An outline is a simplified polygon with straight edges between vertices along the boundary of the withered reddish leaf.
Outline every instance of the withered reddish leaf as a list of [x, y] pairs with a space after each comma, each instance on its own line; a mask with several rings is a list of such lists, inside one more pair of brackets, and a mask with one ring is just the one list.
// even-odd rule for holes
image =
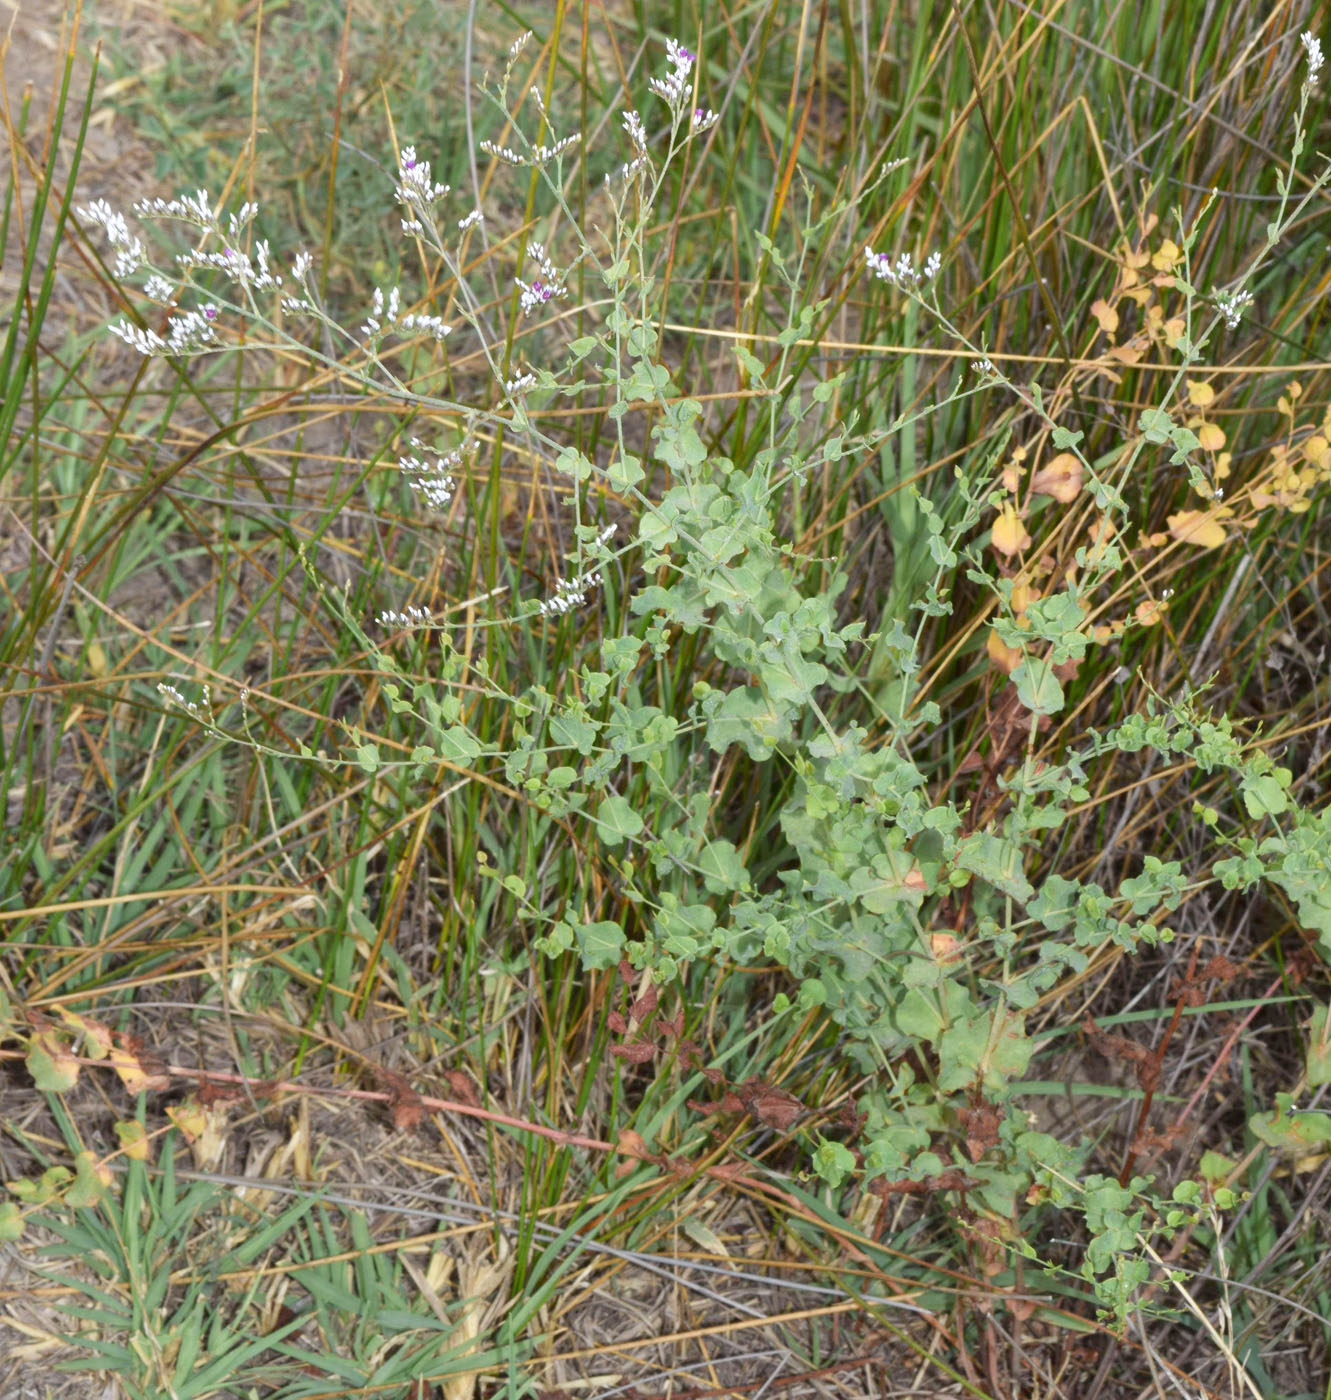
[[612, 1046], [610, 1051], [611, 1055], [633, 1064], [642, 1064], [652, 1059], [656, 1052], [656, 1047], [651, 1041], [639, 1040], [623, 1045]]
[[711, 1175], [734, 1180], [746, 1174], [747, 1165], [741, 1161], [732, 1161], [718, 1164], [711, 1169]]
[[650, 1155], [645, 1141], [639, 1133], [633, 1129], [625, 1128], [619, 1132], [616, 1143], [616, 1149], [622, 1154], [638, 1159], [648, 1159]]
[[206, 1076], [200, 1076], [194, 1095], [201, 1107], [208, 1108], [218, 1104], [236, 1101], [244, 1097], [242, 1086], [216, 1081]]
[[745, 1112], [745, 1106], [741, 1099], [732, 1091], [727, 1090], [721, 1100], [718, 1111], [727, 1112]]
[[1201, 972], [1201, 977], [1216, 979], [1224, 982], [1234, 979], [1243, 973], [1244, 969], [1242, 964], [1234, 962], [1223, 954], [1217, 954], [1211, 958]]
[[1181, 1001], [1184, 1006], [1194, 1008], [1203, 1005], [1206, 999], [1205, 991], [1197, 980], [1177, 979], [1170, 986], [1168, 995], [1171, 1000]]
[[607, 1025], [612, 1032], [622, 1035], [626, 1032], [628, 1023], [625, 1017], [619, 1011], [611, 1011], [607, 1013]]
[[424, 1109], [419, 1095], [404, 1076], [397, 1072], [382, 1066], [374, 1066], [374, 1073], [381, 1087], [389, 1096], [389, 1106], [394, 1127], [398, 1131], [411, 1131], [419, 1125], [424, 1115]]
[[981, 1184], [978, 1180], [967, 1177], [957, 1169], [950, 1169], [934, 1177], [923, 1180], [904, 1179], [896, 1181], [884, 1181], [880, 1178], [873, 1183], [871, 1189], [882, 1195], [897, 1194], [928, 1194], [940, 1191], [972, 1189]]
[[626, 960], [621, 960], [617, 966], [618, 973], [621, 979], [627, 983], [632, 983], [636, 977], [636, 973], [631, 963]]
[[673, 1017], [663, 1018], [658, 1022], [659, 1027], [679, 1038], [683, 1033], [685, 1020], [684, 1009], [680, 1005]]
[[990, 1105], [982, 1103], [979, 1107], [959, 1109], [958, 1117], [966, 1135], [968, 1152], [972, 1161], [979, 1161], [988, 1149], [998, 1143], [1000, 1118], [998, 1112]]
[[782, 1130], [791, 1126], [806, 1110], [801, 1101], [781, 1089], [761, 1082], [749, 1081], [739, 1089], [740, 1097], [752, 1114], [766, 1125]]
[[451, 1098], [456, 1102], [474, 1108], [480, 1108], [480, 1101], [471, 1079], [464, 1071], [456, 1069], [443, 1071], [443, 1076], [448, 1084]]
[[686, 1107], [704, 1117], [712, 1116], [724, 1111], [721, 1103], [707, 1103], [690, 1097], [686, 1102]]
[[649, 986], [643, 994], [632, 1003], [630, 1010], [631, 1018], [641, 1023], [656, 1009], [659, 1001], [659, 990], [654, 986]]
[[1082, 1023], [1082, 1028], [1098, 1052], [1106, 1057], [1140, 1065], [1150, 1058], [1150, 1051], [1129, 1038], [1103, 1031], [1089, 1016]]
[[723, 1071], [714, 1067], [705, 1067], [699, 1064], [697, 1067], [699, 1071], [708, 1082], [714, 1086], [718, 1086], [724, 1084], [725, 1078]]

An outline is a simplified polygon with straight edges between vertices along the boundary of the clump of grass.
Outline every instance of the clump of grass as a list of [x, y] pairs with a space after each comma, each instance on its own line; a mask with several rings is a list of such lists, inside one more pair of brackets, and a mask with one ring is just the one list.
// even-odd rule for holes
[[[761, 1204], [767, 1270], [805, 1254], [834, 1295], [947, 1377], [996, 1396], [1053, 1373], [1089, 1333], [1100, 1393], [1126, 1392], [1150, 1366], [1288, 1394], [1255, 1302], [1286, 1239], [1285, 1287], [1313, 1299], [1307, 1211], [1273, 1183], [1326, 1140], [1326, 983], [1325, 606], [1315, 552], [1331, 466], [1311, 256], [1328, 173], [1306, 157], [1319, 121], [1319, 48], [1247, 10], [1242, 36], [1162, 32], [1147, 69], [1142, 27], [1083, 33], [1013, 11], [996, 31], [956, 14], [948, 31], [825, 20], [814, 38], [776, 8], [736, 54], [718, 29], [627, 50], [558, 28], [496, 57], [475, 154], [440, 156], [394, 112], [377, 217], [403, 238], [357, 286], [328, 295], [327, 257], [266, 241], [263, 207], [191, 194], [122, 212], [64, 196], [54, 229], [100, 257], [134, 378], [121, 399], [72, 400], [34, 333], [53, 275], [28, 259], [29, 339], [6, 350], [33, 402], [10, 395], [5, 471], [26, 540], [7, 626], [5, 986], [0, 1023], [52, 1113], [51, 1153], [17, 1178], [0, 1230], [52, 1229], [70, 1257], [99, 1250], [98, 1354], [129, 1391], [222, 1394], [241, 1333], [246, 1383], [283, 1394], [444, 1392], [526, 1394], [577, 1373], [574, 1339], [626, 1260], [739, 1253], [734, 1192]], [[386, 1169], [407, 1189], [420, 1147], [377, 1130], [320, 1164], [311, 1151], [310, 1102], [375, 1105], [399, 1135], [434, 1121], [447, 1148], [421, 1169], [450, 1173], [492, 1225], [488, 1248], [468, 1244], [476, 1215], [415, 1239], [374, 1237], [365, 1182]], [[186, 1147], [197, 1171], [263, 1195], [287, 1174], [314, 1183], [272, 1227], [232, 1217], [202, 1188], [195, 1209], [229, 1232], [210, 1265], [244, 1290], [206, 1331], [194, 1273], [132, 1308], [140, 1220], [168, 1258], [191, 1234], [167, 1187]], [[194, 1005], [190, 1065], [157, 1063], [144, 1035], [165, 1022], [149, 994]], [[1077, 75], [1121, 86], [1126, 125], [1061, 91]], [[1168, 104], [1170, 75], [1202, 71], [1214, 119]], [[1329, 1340], [1311, 1305], [1294, 1327], [1311, 1377]], [[266, 1134], [286, 1140], [280, 1167], [239, 1170]], [[68, 1107], [97, 1093], [119, 1147]], [[1130, 178], [1143, 149], [1165, 174], [1145, 193]], [[55, 188], [50, 167], [33, 207], [32, 247]], [[91, 1090], [88, 1058], [114, 1072]]]

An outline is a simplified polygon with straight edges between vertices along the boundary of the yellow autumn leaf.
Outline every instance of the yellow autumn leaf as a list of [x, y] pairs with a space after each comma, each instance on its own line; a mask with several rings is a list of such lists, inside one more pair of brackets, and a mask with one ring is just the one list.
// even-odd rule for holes
[[73, 1088], [78, 1079], [80, 1065], [63, 1036], [53, 1028], [35, 1033], [31, 1036], [25, 1063], [36, 1088], [43, 1092], [65, 1093]]
[[1187, 380], [1186, 385], [1188, 397], [1191, 404], [1198, 408], [1205, 408], [1213, 402], [1216, 396], [1213, 387], [1207, 382], [1199, 380]]
[[1321, 472], [1331, 467], [1331, 444], [1326, 436], [1315, 434], [1305, 441], [1303, 448], [1305, 457]]
[[1151, 263], [1158, 271], [1166, 272], [1173, 268], [1180, 258], [1181, 252], [1178, 246], [1171, 239], [1165, 239], [1151, 259]]
[[128, 1092], [132, 1095], [145, 1091], [160, 1091], [170, 1087], [170, 1078], [162, 1073], [149, 1070], [135, 1051], [122, 1043], [111, 1048], [109, 1052], [110, 1062]]
[[1119, 324], [1119, 317], [1116, 309], [1103, 299], [1098, 299], [1091, 304], [1090, 311], [1097, 321], [1101, 330], [1108, 334], [1112, 334], [1117, 331]]
[[1212, 515], [1199, 511], [1184, 511], [1167, 517], [1169, 532], [1175, 540], [1206, 549], [1217, 548], [1226, 541], [1227, 535], [1219, 520]]
[[1129, 365], [1134, 364], [1141, 359], [1145, 349], [1145, 342], [1139, 337], [1135, 337], [1130, 341], [1124, 344], [1112, 347], [1107, 353], [1109, 357], [1118, 362]]
[[104, 1024], [71, 1011], [62, 1005], [55, 1009], [69, 1029], [83, 1037], [85, 1051], [89, 1058], [102, 1059], [110, 1052], [112, 1037], [110, 1029]]
[[1204, 422], [1197, 426], [1196, 433], [1202, 447], [1205, 451], [1213, 453], [1219, 452], [1225, 445], [1226, 441], [1225, 433], [1216, 423]]
[[137, 1161], [148, 1161], [150, 1154], [150, 1145], [144, 1125], [135, 1120], [124, 1120], [114, 1123], [114, 1129], [119, 1140], [121, 1150], [129, 1159]]
[[1010, 598], [1010, 605], [1015, 616], [1019, 617], [1041, 596], [1039, 590], [1025, 582], [1016, 582], [1013, 586]]
[[990, 627], [986, 643], [986, 651], [994, 665], [1009, 675], [1014, 671], [1023, 658], [1023, 654], [1020, 649], [1010, 647], [1000, 638], [995, 630]]
[[1035, 492], [1050, 496], [1064, 504], [1072, 502], [1081, 490], [1084, 478], [1084, 468], [1080, 460], [1075, 454], [1065, 452], [1057, 455], [1033, 477], [1032, 488]]
[[165, 1112], [184, 1137], [187, 1143], [192, 1144], [207, 1128], [207, 1114], [193, 1095], [189, 1095], [178, 1105], [168, 1105]]
[[991, 537], [993, 546], [997, 551], [1007, 557], [1029, 547], [1032, 542], [1020, 520], [1016, 508], [1012, 503], [1008, 503], [1001, 510], [994, 524]]
[[1156, 625], [1162, 620], [1165, 610], [1163, 601], [1157, 600], [1149, 600], [1136, 606], [1135, 615], [1138, 623], [1144, 626]]

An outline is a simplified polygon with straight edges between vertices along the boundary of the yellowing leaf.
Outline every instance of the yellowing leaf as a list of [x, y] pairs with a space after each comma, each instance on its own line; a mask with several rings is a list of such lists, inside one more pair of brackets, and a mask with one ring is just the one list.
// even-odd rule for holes
[[1226, 441], [1225, 433], [1216, 423], [1205, 422], [1198, 425], [1195, 430], [1201, 446], [1205, 451], [1213, 453], [1219, 452], [1224, 446]]
[[24, 1228], [24, 1220], [19, 1206], [13, 1202], [0, 1202], [0, 1243], [17, 1241], [22, 1235]]
[[99, 1162], [95, 1152], [84, 1150], [75, 1156], [76, 1178], [65, 1194], [65, 1203], [76, 1208], [90, 1208], [99, 1203], [112, 1183], [113, 1175], [109, 1167]]
[[1023, 658], [1023, 653], [1018, 649], [1007, 646], [991, 626], [986, 642], [986, 650], [992, 662], [1001, 670], [1010, 675]]
[[122, 1037], [121, 1042], [109, 1050], [110, 1061], [128, 1092], [133, 1095], [146, 1091], [161, 1091], [170, 1087], [170, 1076], [153, 1071], [146, 1067], [142, 1058]]
[[36, 1033], [31, 1037], [26, 1063], [29, 1072], [37, 1089], [44, 1092], [65, 1093], [72, 1089], [77, 1081], [80, 1067], [69, 1046], [57, 1030], [49, 1030]]
[[139, 1161], [148, 1161], [150, 1153], [146, 1130], [143, 1124], [135, 1120], [116, 1121], [114, 1128], [120, 1143], [121, 1149], [129, 1159]]
[[1072, 502], [1080, 492], [1084, 478], [1083, 464], [1075, 454], [1064, 452], [1057, 455], [1043, 468], [1035, 474], [1031, 486], [1035, 492], [1050, 496], [1064, 504]]
[[1159, 600], [1149, 600], [1137, 605], [1135, 615], [1138, 623], [1144, 626], [1151, 626], [1160, 623], [1165, 613], [1164, 603]]
[[1107, 353], [1110, 358], [1122, 364], [1129, 365], [1135, 364], [1141, 359], [1145, 349], [1145, 342], [1140, 336], [1134, 336], [1132, 340], [1120, 345], [1112, 347]]
[[207, 1128], [207, 1117], [205, 1111], [191, 1094], [178, 1105], [169, 1105], [166, 1109], [166, 1113], [184, 1137], [187, 1143], [192, 1144]]
[[70, 1030], [82, 1035], [86, 1054], [91, 1058], [100, 1060], [106, 1057], [111, 1048], [112, 1034], [109, 1028], [101, 1023], [71, 1011], [61, 1005], [56, 1011]]
[[1208, 382], [1197, 380], [1187, 380], [1186, 384], [1187, 392], [1190, 403], [1197, 408], [1205, 408], [1213, 402], [1216, 396], [1213, 388]]
[[1115, 333], [1119, 325], [1119, 317], [1117, 312], [1106, 300], [1098, 299], [1091, 304], [1090, 310], [1099, 324], [1101, 330], [1109, 334]]
[[1175, 540], [1206, 549], [1217, 548], [1228, 539], [1224, 528], [1215, 516], [1199, 511], [1184, 511], [1167, 517], [1169, 532]]
[[1010, 598], [1010, 605], [1015, 616], [1019, 617], [1024, 614], [1031, 604], [1040, 598], [1040, 591], [1027, 582], [1016, 582], [1013, 586]]
[[993, 547], [1007, 558], [1023, 549], [1029, 548], [1032, 542], [1020, 520], [1015, 506], [1009, 502], [1001, 510], [993, 526], [991, 536]]
[[708, 1254], [729, 1258], [729, 1252], [719, 1237], [704, 1223], [689, 1215], [685, 1215], [681, 1223], [684, 1232]]
[[1315, 434], [1306, 440], [1303, 447], [1305, 458], [1321, 471], [1331, 469], [1331, 445], [1326, 437], [1320, 434]]
[[1151, 263], [1158, 271], [1166, 272], [1173, 268], [1181, 256], [1181, 250], [1171, 239], [1165, 239], [1151, 259]]

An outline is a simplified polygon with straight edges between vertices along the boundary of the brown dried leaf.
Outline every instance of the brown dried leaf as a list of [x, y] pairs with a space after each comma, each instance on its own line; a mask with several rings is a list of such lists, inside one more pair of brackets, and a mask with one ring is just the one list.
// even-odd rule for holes
[[630, 1017], [641, 1024], [657, 1007], [659, 999], [659, 990], [654, 986], [649, 986], [640, 997], [633, 1002], [630, 1009]]
[[752, 1114], [767, 1126], [782, 1130], [788, 1128], [806, 1112], [805, 1105], [798, 1099], [783, 1090], [759, 1081], [751, 1080], [739, 1087], [738, 1093], [742, 1103]]
[[470, 1077], [463, 1070], [454, 1069], [443, 1071], [443, 1077], [448, 1084], [451, 1099], [456, 1102], [472, 1108], [480, 1108], [480, 1100]]
[[1150, 1050], [1127, 1037], [1103, 1031], [1089, 1016], [1082, 1023], [1082, 1028], [1098, 1052], [1106, 1057], [1139, 1065], [1144, 1064], [1151, 1059]]
[[374, 1074], [382, 1090], [388, 1094], [390, 1110], [394, 1128], [399, 1131], [411, 1131], [418, 1127], [424, 1116], [424, 1108], [419, 1094], [404, 1076], [397, 1072], [382, 1066], [374, 1066]]

